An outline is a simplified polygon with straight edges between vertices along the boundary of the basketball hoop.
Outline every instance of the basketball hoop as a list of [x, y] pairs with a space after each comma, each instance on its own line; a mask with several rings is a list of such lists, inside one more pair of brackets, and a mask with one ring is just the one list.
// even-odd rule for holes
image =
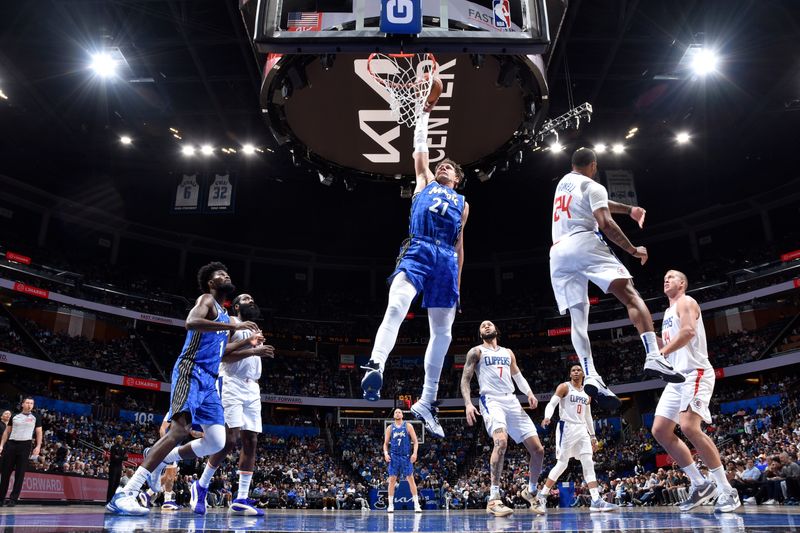
[[368, 72], [379, 83], [385, 87], [390, 97], [390, 108], [393, 116], [397, 122], [413, 128], [425, 105], [426, 100], [431, 91], [434, 78], [438, 71], [438, 65], [433, 54], [429, 53], [409, 54], [392, 54], [372, 53], [369, 57], [367, 65]]

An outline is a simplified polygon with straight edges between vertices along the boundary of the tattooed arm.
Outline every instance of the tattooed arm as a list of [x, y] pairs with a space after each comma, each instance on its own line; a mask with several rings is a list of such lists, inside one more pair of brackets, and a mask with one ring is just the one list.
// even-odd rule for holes
[[643, 266], [648, 258], [648, 253], [646, 248], [642, 246], [634, 246], [622, 230], [613, 219], [611, 212], [608, 207], [602, 207], [595, 210], [593, 213], [600, 229], [606, 237], [628, 253], [641, 260]]
[[461, 393], [465, 403], [465, 414], [468, 425], [471, 426], [475, 423], [478, 412], [472, 403], [471, 396], [471, 390], [470, 383], [480, 357], [480, 348], [474, 347], [468, 352], [462, 374], [460, 386]]

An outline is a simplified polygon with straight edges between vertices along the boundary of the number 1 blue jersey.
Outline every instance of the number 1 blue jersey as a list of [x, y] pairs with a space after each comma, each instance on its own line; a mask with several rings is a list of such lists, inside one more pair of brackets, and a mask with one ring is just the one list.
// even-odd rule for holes
[[[176, 368], [182, 360], [188, 360], [189, 366], [197, 366], [212, 376], [217, 377], [222, 356], [227, 343], [229, 334], [227, 330], [207, 331], [189, 330], [183, 348], [176, 362]], [[213, 321], [228, 325], [230, 321], [227, 311], [215, 301], [217, 316]]]
[[457, 193], [451, 188], [433, 181], [413, 197], [410, 215], [409, 232], [410, 236], [427, 238], [448, 246], [454, 246], [461, 231], [462, 215], [465, 202], [464, 196]]
[[405, 422], [399, 427], [393, 422], [391, 426], [390, 445], [390, 455], [407, 456], [411, 455], [410, 439]]

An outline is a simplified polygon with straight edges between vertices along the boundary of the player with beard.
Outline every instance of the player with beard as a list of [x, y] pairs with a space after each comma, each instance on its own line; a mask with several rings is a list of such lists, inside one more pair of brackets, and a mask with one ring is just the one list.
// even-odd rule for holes
[[470, 427], [475, 423], [478, 412], [472, 403], [470, 384], [473, 374], [477, 372], [480, 391], [480, 414], [483, 418], [486, 430], [495, 443], [490, 460], [490, 476], [491, 484], [487, 512], [496, 516], [507, 516], [514, 512], [502, 502], [500, 491], [501, 476], [509, 436], [516, 442], [524, 445], [530, 455], [528, 487], [520, 494], [531, 506], [532, 511], [538, 514], [545, 514], [545, 509], [536, 497], [538, 480], [541, 472], [544, 452], [535, 426], [523, 409], [515, 394], [515, 383], [521, 392], [527, 396], [530, 408], [535, 409], [539, 403], [517, 365], [515, 356], [511, 350], [499, 346], [497, 339], [499, 332], [494, 324], [488, 320], [481, 323], [479, 331], [483, 343], [471, 349], [467, 355], [460, 386], [465, 405], [466, 420]]
[[[262, 371], [262, 357], [274, 357], [274, 347], [263, 344], [264, 338], [259, 331], [245, 329], [236, 331], [227, 347], [220, 366], [218, 385], [223, 408], [227, 434], [225, 447], [210, 457], [206, 463], [202, 478], [211, 478], [230, 452], [234, 451], [241, 442], [238, 467], [239, 483], [237, 497], [232, 501], [229, 509], [231, 513], [252, 516], [264, 516], [264, 511], [256, 507], [248, 498], [254, 468], [258, 434], [262, 432], [261, 411], [261, 395], [258, 382]], [[235, 314], [231, 318], [231, 322], [254, 321], [260, 317], [260, 311], [252, 296], [248, 294], [241, 294], [232, 301], [232, 308]]]
[[[212, 455], [225, 446], [225, 431], [222, 405], [216, 386], [220, 362], [231, 332], [246, 329], [254, 332], [258, 330], [256, 324], [250, 321], [232, 323], [221, 303], [235, 290], [224, 264], [213, 262], [201, 267], [197, 277], [199, 285], [204, 294], [199, 297], [187, 318], [185, 326], [188, 331], [185, 343], [173, 369], [170, 412], [172, 416], [170, 430], [153, 445], [133, 476], [125, 486], [118, 489], [107, 508], [111, 512], [126, 515], [145, 515], [150, 510], [140, 505], [136, 496], [146, 480], [151, 487], [157, 487], [163, 469], [174, 461]], [[191, 503], [194, 511], [205, 513], [205, 497], [210, 479], [203, 477], [191, 486]], [[192, 423], [202, 425], [204, 437], [178, 447], [189, 434]]]

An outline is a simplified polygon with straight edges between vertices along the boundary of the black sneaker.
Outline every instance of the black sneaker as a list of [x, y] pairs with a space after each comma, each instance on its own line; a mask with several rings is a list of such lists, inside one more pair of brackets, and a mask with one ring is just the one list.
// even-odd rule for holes
[[383, 381], [380, 366], [377, 362], [370, 360], [362, 367], [366, 372], [361, 382], [361, 386], [363, 393], [363, 398], [369, 401], [376, 401], [380, 399], [380, 393]]

